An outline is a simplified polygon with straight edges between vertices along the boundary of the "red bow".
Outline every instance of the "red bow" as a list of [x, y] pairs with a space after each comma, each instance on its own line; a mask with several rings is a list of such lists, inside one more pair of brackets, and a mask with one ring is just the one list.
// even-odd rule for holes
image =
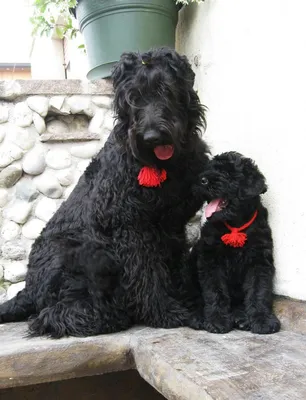
[[141, 186], [150, 187], [155, 187], [160, 186], [162, 182], [164, 182], [167, 178], [167, 174], [165, 170], [163, 169], [160, 171], [155, 168], [146, 166], [141, 169], [138, 176], [138, 181]]
[[247, 228], [253, 223], [257, 216], [258, 212], [257, 210], [256, 210], [251, 220], [242, 226], [238, 228], [232, 227], [224, 221], [225, 226], [232, 232], [222, 235], [221, 239], [225, 245], [228, 245], [232, 247], [243, 247], [245, 244], [247, 240], [247, 234], [242, 232], [239, 232]]

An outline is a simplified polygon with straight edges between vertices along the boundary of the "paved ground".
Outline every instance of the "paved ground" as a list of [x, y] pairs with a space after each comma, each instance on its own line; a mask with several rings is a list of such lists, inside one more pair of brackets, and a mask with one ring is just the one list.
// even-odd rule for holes
[[205, 332], [196, 332], [187, 328], [172, 330], [156, 330], [148, 328], [136, 328], [123, 333], [82, 339], [72, 338], [53, 340], [43, 338], [25, 339], [26, 324], [0, 324], [0, 387], [19, 386], [79, 377], [121, 370], [137, 369], [140, 375], [168, 399], [185, 400], [213, 399], [218, 400], [258, 400], [297, 400], [306, 399], [306, 335], [285, 330], [277, 334], [262, 336], [236, 331], [223, 335], [212, 334]]

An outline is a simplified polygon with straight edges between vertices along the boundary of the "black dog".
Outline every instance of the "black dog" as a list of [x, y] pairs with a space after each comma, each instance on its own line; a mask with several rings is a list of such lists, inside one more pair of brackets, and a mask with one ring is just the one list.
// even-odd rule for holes
[[264, 177], [252, 160], [233, 151], [216, 156], [210, 163], [205, 172], [200, 175], [199, 182], [195, 189], [203, 194], [210, 201], [205, 210], [207, 221], [202, 227], [200, 240], [193, 249], [191, 255], [191, 262], [196, 269], [204, 302], [202, 319], [194, 318], [190, 325], [196, 329], [203, 329], [215, 333], [224, 333], [229, 331], [234, 327], [244, 330], [250, 330], [254, 333], [265, 334], [277, 332], [280, 328], [280, 322], [272, 312], [273, 294], [273, 279], [275, 270], [273, 260], [273, 245], [267, 210], [262, 204], [260, 197], [267, 189]]
[[185, 225], [201, 206], [202, 198], [192, 195], [191, 189], [195, 179], [204, 168], [208, 160], [208, 147], [199, 137], [201, 128], [205, 127], [204, 110], [193, 88], [194, 74], [186, 58], [177, 54], [174, 50], [163, 48], [143, 54], [129, 53], [123, 55], [112, 73], [115, 94], [114, 105], [117, 121], [115, 127], [103, 149], [91, 163], [68, 199], [57, 212], [32, 247], [25, 289], [14, 298], [0, 306], [0, 322], [24, 320], [31, 316], [29, 327], [32, 334], [59, 337], [66, 335], [83, 336], [120, 331], [140, 322], [153, 327], [173, 328], [186, 324], [190, 314], [183, 304], [183, 293], [180, 271], [182, 260], [188, 250], [185, 234]]

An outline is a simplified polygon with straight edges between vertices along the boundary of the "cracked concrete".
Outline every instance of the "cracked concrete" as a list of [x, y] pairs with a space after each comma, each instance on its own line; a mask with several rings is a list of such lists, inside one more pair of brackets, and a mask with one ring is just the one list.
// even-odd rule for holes
[[194, 331], [188, 328], [168, 330], [145, 328], [136, 328], [120, 333], [89, 338], [66, 338], [58, 340], [43, 338], [25, 339], [26, 323], [0, 325], [0, 388], [28, 385], [94, 375], [117, 371], [136, 369], [143, 378], [169, 400], [188, 400], [225, 399], [246, 400], [262, 399], [266, 400], [299, 399], [306, 398], [306, 335], [288, 331], [282, 331], [277, 334], [263, 336], [237, 331], [222, 335]]

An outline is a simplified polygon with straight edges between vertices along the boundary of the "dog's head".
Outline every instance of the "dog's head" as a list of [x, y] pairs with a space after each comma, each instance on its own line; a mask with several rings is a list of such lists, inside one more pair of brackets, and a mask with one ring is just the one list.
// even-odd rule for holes
[[146, 165], [153, 165], [162, 166], [177, 158], [180, 153], [189, 149], [193, 142], [192, 138], [196, 136], [205, 125], [204, 107], [200, 103], [199, 99], [193, 88], [194, 80], [194, 74], [186, 57], [180, 55], [172, 49], [162, 48], [142, 54], [136, 53], [124, 53], [115, 67], [112, 74], [115, 95], [114, 106], [117, 122], [115, 129], [115, 134], [119, 140], [127, 141], [135, 157]]
[[205, 217], [212, 221], [223, 220], [231, 220], [241, 213], [254, 200], [258, 199], [260, 195], [266, 192], [267, 188], [265, 178], [252, 159], [247, 158], [236, 152], [227, 152], [216, 156], [208, 163], [207, 170], [200, 175], [198, 183], [196, 187], [207, 200], [208, 204], [205, 209]]

